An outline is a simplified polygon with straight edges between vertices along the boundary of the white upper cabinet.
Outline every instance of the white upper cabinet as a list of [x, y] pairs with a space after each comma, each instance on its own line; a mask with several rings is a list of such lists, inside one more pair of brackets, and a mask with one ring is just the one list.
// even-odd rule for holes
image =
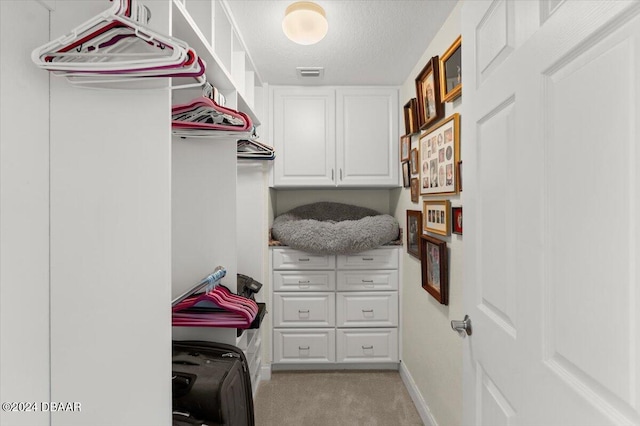
[[396, 89], [380, 88], [341, 88], [336, 91], [336, 123], [337, 185], [342, 186], [378, 186], [382, 187], [398, 185], [398, 93]]
[[274, 103], [273, 117], [274, 141], [276, 156], [274, 167], [275, 177], [275, 186], [335, 186], [335, 91], [322, 88], [318, 89], [288, 88], [290, 89], [274, 89], [273, 95]]
[[307, 88], [280, 87], [273, 89], [273, 139], [277, 154], [274, 167], [274, 187], [398, 187], [398, 92], [397, 88], [375, 87]]

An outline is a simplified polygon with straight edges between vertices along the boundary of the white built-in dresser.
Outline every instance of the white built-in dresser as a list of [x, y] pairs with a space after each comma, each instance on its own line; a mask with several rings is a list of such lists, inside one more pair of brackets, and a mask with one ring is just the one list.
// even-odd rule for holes
[[358, 368], [396, 368], [399, 358], [399, 248], [395, 246], [383, 247], [351, 255], [323, 255], [311, 254], [285, 247], [275, 247], [271, 249], [273, 322], [273, 369], [302, 366], [315, 367], [344, 368], [352, 366]]

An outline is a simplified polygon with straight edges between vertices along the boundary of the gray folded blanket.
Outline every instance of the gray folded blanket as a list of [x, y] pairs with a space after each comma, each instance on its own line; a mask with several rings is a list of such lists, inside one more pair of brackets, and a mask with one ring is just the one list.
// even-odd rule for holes
[[274, 221], [272, 229], [272, 236], [284, 244], [296, 249], [310, 253], [323, 254], [348, 254], [361, 252], [375, 248], [398, 239], [399, 225], [395, 218], [386, 214], [381, 214], [374, 210], [352, 205], [330, 202], [319, 202], [295, 208], [277, 217]]

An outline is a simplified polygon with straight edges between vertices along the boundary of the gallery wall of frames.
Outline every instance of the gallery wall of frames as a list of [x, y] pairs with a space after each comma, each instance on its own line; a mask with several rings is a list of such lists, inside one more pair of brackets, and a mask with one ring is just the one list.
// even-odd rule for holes
[[457, 112], [445, 117], [445, 103], [452, 102], [459, 103], [462, 93], [462, 40], [459, 35], [442, 55], [430, 58], [415, 79], [416, 97], [408, 100], [404, 105], [405, 134], [400, 139], [400, 158], [403, 174], [403, 186], [410, 189], [412, 203], [417, 204], [416, 209], [406, 210], [407, 252], [421, 261], [422, 287], [441, 304], [449, 305], [449, 279], [447, 241], [442, 237], [462, 238], [463, 232], [462, 206], [458, 196], [462, 191], [462, 168], [460, 134], [461, 115]]

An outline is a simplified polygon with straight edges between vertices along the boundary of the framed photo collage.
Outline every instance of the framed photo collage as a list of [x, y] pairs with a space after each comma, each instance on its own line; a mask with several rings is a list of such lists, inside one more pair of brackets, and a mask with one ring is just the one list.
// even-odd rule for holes
[[462, 190], [462, 165], [460, 149], [460, 114], [455, 112], [445, 117], [445, 103], [453, 102], [462, 95], [462, 40], [459, 36], [442, 55], [431, 57], [415, 79], [416, 98], [411, 99], [404, 106], [405, 135], [400, 139], [400, 156], [403, 174], [403, 186], [410, 188], [411, 201], [420, 205], [420, 209], [406, 211], [407, 252], [421, 261], [422, 287], [441, 304], [448, 305], [448, 258], [447, 241], [441, 237], [451, 238], [452, 233], [462, 237], [462, 207], [457, 196]]

